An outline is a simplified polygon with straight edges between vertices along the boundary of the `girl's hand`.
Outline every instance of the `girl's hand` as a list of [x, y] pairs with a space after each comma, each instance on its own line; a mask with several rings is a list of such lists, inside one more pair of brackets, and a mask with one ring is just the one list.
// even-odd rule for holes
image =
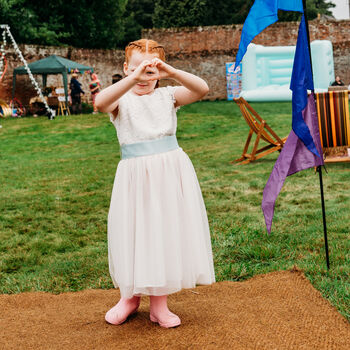
[[147, 60], [143, 60], [140, 65], [132, 72], [131, 77], [133, 77], [137, 83], [142, 82], [146, 82], [151, 81], [158, 80], [159, 73], [158, 70], [152, 62], [152, 61]]
[[152, 66], [157, 68], [158, 72], [157, 80], [163, 79], [166, 78], [173, 78], [173, 77], [176, 73], [177, 70], [173, 67], [158, 58], [154, 58], [151, 62], [152, 62]]

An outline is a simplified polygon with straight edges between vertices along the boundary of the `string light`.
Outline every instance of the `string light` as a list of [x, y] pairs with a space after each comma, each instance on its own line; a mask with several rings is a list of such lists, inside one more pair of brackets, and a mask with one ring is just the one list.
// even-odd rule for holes
[[6, 38], [6, 34], [5, 29], [2, 33], [2, 39], [3, 37], [2, 43], [0, 47], [0, 77], [3, 73], [3, 67], [5, 56]]
[[0, 48], [1, 52], [1, 56], [2, 58], [0, 64], [0, 77], [2, 73], [3, 62], [3, 58], [5, 53], [6, 39], [6, 32], [9, 37], [17, 54], [20, 58], [24, 65], [26, 71], [37, 93], [41, 99], [44, 104], [47, 111], [49, 113], [50, 119], [54, 119], [54, 115], [42, 93], [41, 89], [35, 79], [32, 73], [31, 72], [29, 67], [21, 52], [10, 31], [10, 27], [7, 25], [1, 25], [0, 28], [3, 28], [3, 43]]

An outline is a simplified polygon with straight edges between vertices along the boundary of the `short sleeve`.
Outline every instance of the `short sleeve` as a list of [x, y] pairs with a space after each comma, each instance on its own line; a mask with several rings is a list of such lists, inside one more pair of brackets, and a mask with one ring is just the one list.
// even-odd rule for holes
[[114, 125], [116, 121], [118, 116], [119, 116], [119, 107], [118, 109], [118, 113], [116, 117], [114, 116], [112, 112], [110, 112], [108, 113], [110, 118], [110, 120]]
[[115, 124], [117, 120], [120, 116], [121, 111], [120, 113], [122, 107], [121, 107], [123, 103], [124, 96], [122, 96], [119, 100], [118, 107], [117, 116], [115, 117], [112, 112], [110, 112], [108, 113], [110, 118], [110, 120], [115, 126]]
[[[178, 88], [178, 86], [168, 86], [166, 87], [169, 93], [174, 104], [176, 103], [175, 92]], [[181, 107], [179, 106], [175, 108], [175, 112], [176, 111]]]

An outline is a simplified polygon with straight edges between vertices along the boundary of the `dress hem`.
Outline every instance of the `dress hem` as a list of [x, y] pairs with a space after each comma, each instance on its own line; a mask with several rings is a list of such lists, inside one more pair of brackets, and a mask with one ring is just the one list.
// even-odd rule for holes
[[[122, 297], [127, 298], [131, 298], [135, 296], [157, 296], [168, 295], [176, 293], [184, 289], [193, 289], [199, 286], [207, 286], [216, 283], [215, 279], [213, 282], [205, 283], [196, 283], [195, 285], [186, 287], [176, 288], [168, 288], [166, 292], [162, 291], [158, 292], [155, 291], [151, 292], [145, 292], [127, 293], [123, 293], [121, 288], [119, 286], [115, 286], [114, 285], [115, 289], [119, 289]], [[156, 288], [162, 288], [166, 289], [166, 287], [145, 287], [141, 289]]]

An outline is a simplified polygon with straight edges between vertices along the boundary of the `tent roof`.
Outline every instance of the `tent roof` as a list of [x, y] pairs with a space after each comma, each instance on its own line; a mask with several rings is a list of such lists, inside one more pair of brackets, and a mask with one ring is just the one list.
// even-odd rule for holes
[[[77, 69], [82, 72], [89, 70], [93, 71], [93, 67], [86, 66], [70, 60], [56, 55], [52, 55], [50, 56], [28, 64], [30, 69], [33, 74], [57, 74], [62, 73], [66, 71]], [[24, 66], [14, 68], [14, 74], [28, 74]]]

